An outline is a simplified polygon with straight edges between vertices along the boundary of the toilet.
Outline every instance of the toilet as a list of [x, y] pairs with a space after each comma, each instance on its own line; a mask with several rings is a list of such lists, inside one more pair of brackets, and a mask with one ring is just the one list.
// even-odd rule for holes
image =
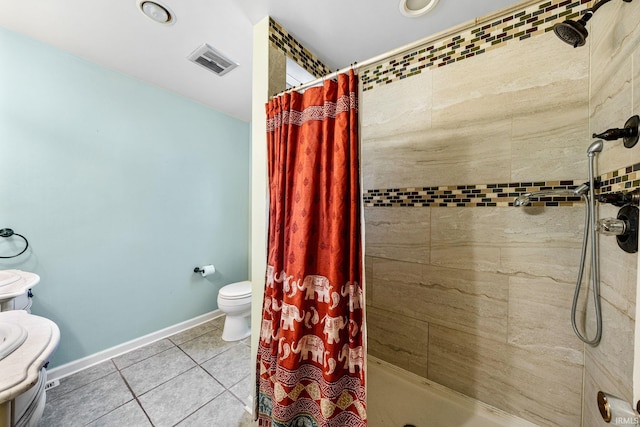
[[220, 289], [217, 299], [218, 307], [226, 316], [222, 336], [223, 341], [235, 341], [243, 339], [251, 335], [250, 319], [251, 309], [251, 282], [247, 281], [243, 281], [226, 285]]

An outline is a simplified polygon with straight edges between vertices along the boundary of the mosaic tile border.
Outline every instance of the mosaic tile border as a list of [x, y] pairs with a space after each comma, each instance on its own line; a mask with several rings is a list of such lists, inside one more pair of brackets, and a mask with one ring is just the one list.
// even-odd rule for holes
[[[556, 189], [569, 189], [581, 184], [585, 180], [562, 180], [554, 181], [527, 182], [428, 187], [417, 187], [367, 190], [363, 196], [364, 207], [507, 207], [512, 206], [515, 199], [524, 193], [543, 190]], [[601, 175], [599, 178], [600, 182], [599, 194], [603, 194], [620, 191], [630, 191], [640, 187], [640, 163]], [[582, 204], [581, 197], [561, 196], [548, 196], [550, 197], [532, 198], [531, 206], [566, 207]]]
[[550, 31], [555, 23], [568, 19], [579, 17], [588, 7], [589, 0], [551, 0], [532, 5], [511, 15], [498, 18], [487, 22], [481, 23], [458, 34], [443, 38], [374, 66], [361, 71], [360, 76], [364, 91], [370, 90], [377, 86], [388, 84], [421, 73], [423, 69], [434, 69], [476, 56], [506, 45], [508, 41], [524, 40]]
[[[363, 196], [365, 207], [489, 207], [512, 206], [515, 198], [527, 192], [551, 189], [568, 189], [580, 184], [581, 182], [569, 180], [569, 181], [535, 182], [487, 184], [429, 187], [383, 189], [368, 190]], [[540, 200], [532, 199], [532, 206], [572, 206], [576, 202], [581, 202], [579, 197], [554, 196], [541, 198]]]
[[285, 55], [293, 60], [307, 71], [316, 77], [321, 77], [331, 73], [333, 71], [328, 67], [300, 43], [278, 23], [272, 18], [269, 19], [269, 39], [272, 45], [284, 53]]
[[600, 176], [601, 183], [600, 188], [600, 193], [604, 194], [606, 193], [622, 191], [629, 191], [640, 187], [640, 163], [636, 163], [636, 164], [619, 169], [615, 171], [609, 172]]

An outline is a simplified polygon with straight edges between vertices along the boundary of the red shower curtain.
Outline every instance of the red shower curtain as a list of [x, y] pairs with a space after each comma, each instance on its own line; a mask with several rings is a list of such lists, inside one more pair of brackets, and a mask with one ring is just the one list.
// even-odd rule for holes
[[325, 81], [323, 87], [312, 87], [302, 94], [294, 92], [277, 97], [267, 104], [267, 121], [269, 188], [268, 263], [257, 364], [257, 415], [260, 426], [289, 427], [339, 427], [366, 426], [366, 407], [364, 365], [365, 353], [361, 246], [357, 103], [358, 77], [352, 72], [338, 76], [338, 81]]

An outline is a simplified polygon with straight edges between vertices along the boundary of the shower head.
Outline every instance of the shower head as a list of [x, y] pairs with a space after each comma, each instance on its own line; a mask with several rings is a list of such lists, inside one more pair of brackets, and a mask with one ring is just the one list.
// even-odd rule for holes
[[531, 198], [536, 198], [554, 196], [560, 196], [579, 197], [583, 195], [588, 191], [589, 187], [589, 183], [584, 183], [574, 188], [568, 189], [551, 189], [525, 193], [518, 197], [514, 201], [514, 206], [517, 207], [524, 206], [528, 206], [531, 202]]
[[530, 196], [527, 194], [526, 194], [516, 198], [514, 201], [514, 206], [517, 207], [526, 206], [530, 204]]
[[[586, 28], [586, 24], [601, 6], [609, 2], [611, 0], [598, 0], [591, 8], [587, 9], [582, 17], [577, 22], [569, 19], [563, 22], [555, 24], [553, 28], [554, 33], [564, 42], [571, 45], [575, 48], [584, 45], [589, 32]], [[622, 0], [628, 3], [633, 0]]]
[[554, 25], [553, 30], [556, 35], [564, 42], [571, 45], [575, 48], [584, 45], [589, 32], [586, 28], [586, 22], [590, 19], [594, 12], [588, 11], [582, 18], [577, 21], [569, 20]]

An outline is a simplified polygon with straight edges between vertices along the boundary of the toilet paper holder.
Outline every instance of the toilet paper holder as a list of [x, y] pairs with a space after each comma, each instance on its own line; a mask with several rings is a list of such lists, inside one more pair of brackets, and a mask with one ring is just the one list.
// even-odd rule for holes
[[193, 270], [194, 273], [198, 273], [202, 275], [202, 277], [206, 277], [215, 273], [216, 269], [215, 269], [214, 265], [210, 264], [209, 265], [199, 266], [195, 267]]
[[606, 423], [611, 423], [614, 425], [636, 425], [640, 424], [640, 418], [630, 403], [622, 399], [604, 392], [600, 391], [597, 394], [598, 409], [603, 419]]

